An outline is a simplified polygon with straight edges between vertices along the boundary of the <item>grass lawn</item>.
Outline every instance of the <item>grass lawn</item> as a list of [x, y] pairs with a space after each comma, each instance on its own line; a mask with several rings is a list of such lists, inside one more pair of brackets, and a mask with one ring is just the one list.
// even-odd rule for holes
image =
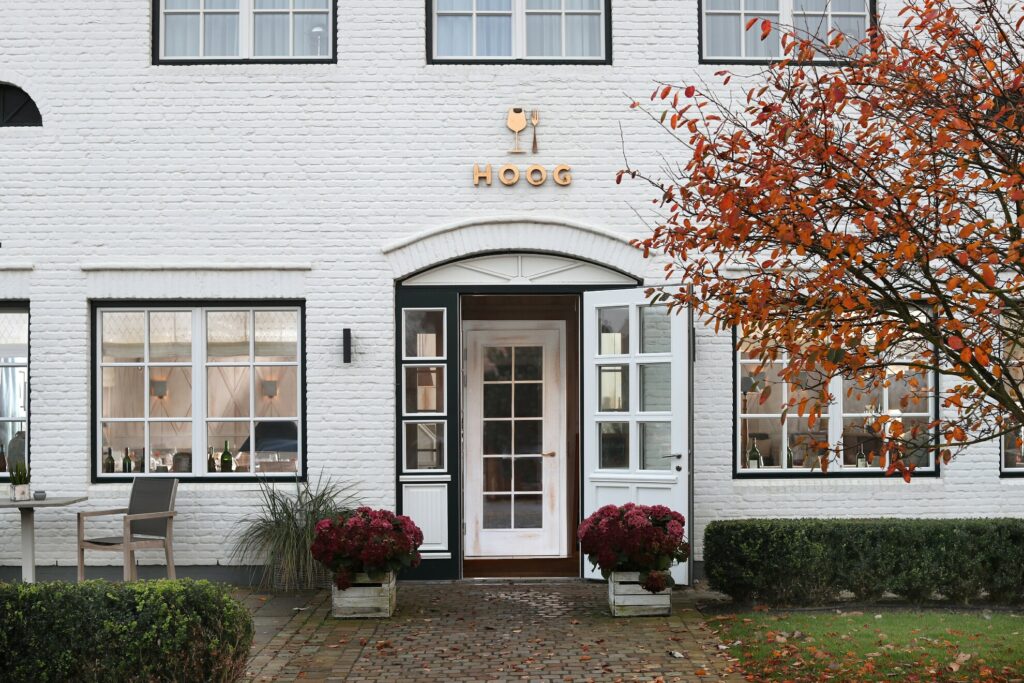
[[752, 681], [1024, 681], [1024, 615], [999, 612], [962, 612], [906, 609], [893, 610], [797, 612], [761, 611], [709, 618], [708, 624], [728, 647], [727, 654], [738, 659], [742, 669]]

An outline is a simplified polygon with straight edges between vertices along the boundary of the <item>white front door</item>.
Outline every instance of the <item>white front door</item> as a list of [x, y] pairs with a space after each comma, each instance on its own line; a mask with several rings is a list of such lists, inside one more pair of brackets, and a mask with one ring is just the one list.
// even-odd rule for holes
[[566, 401], [565, 326], [563, 322], [486, 321], [464, 323], [465, 372], [464, 435], [465, 484], [464, 488], [465, 554], [467, 558], [563, 557], [567, 555], [566, 522], [567, 461], [565, 411]]
[[[688, 438], [687, 317], [682, 314], [668, 315], [664, 305], [648, 305], [643, 288], [584, 293], [583, 302], [583, 369], [584, 517], [604, 505], [631, 502], [648, 505], [662, 504], [687, 516], [688, 509]], [[680, 583], [687, 582], [686, 565], [672, 569], [673, 578]], [[589, 578], [601, 577], [584, 557], [584, 574]], [[686, 529], [689, 535], [692, 522], [688, 517]]]

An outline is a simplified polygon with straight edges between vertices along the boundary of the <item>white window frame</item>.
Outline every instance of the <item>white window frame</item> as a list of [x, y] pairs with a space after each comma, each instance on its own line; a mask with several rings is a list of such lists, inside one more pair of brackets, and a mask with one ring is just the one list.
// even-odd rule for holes
[[[24, 363], [18, 362], [0, 362], [0, 368], [12, 368], [23, 371], [25, 379], [24, 383], [19, 383], [17, 388], [18, 398], [24, 405], [25, 415], [24, 419], [0, 417], [0, 422], [11, 424], [24, 424], [25, 440], [25, 461], [26, 467], [31, 468], [29, 448], [30, 440], [30, 427], [31, 413], [29, 397], [31, 379], [30, 372], [30, 356], [31, 340], [29, 339], [26, 345], [26, 358]], [[30, 322], [30, 309], [26, 306], [0, 305], [0, 313], [9, 314], [24, 314]], [[9, 480], [11, 467], [10, 454], [7, 448], [9, 444], [4, 443], [4, 456], [7, 463], [6, 470], [0, 473], [0, 482]], [[28, 334], [31, 335], [30, 325]]]
[[[294, 56], [294, 23], [296, 14], [322, 14], [326, 11], [320, 8], [310, 9], [296, 9], [292, 0], [288, 9], [256, 9], [254, 0], [238, 0], [238, 9], [205, 9], [205, 0], [200, 0], [200, 9], [166, 9], [166, 0], [158, 0], [159, 60], [165, 62], [235, 62], [240, 61], [333, 62], [336, 44], [336, 0], [329, 0], [327, 9], [326, 54], [322, 56]], [[255, 56], [255, 14], [280, 14], [289, 14], [289, 54], [284, 56]], [[238, 14], [239, 54], [224, 56], [205, 56], [205, 18], [207, 14]], [[167, 56], [166, 51], [166, 16], [171, 15], [196, 15], [200, 15], [199, 38], [199, 54], [186, 56]]]
[[[437, 417], [430, 419], [406, 419], [402, 422], [401, 445], [400, 457], [401, 457], [402, 474], [438, 474], [447, 472], [447, 450], [448, 446], [447, 421], [446, 417]], [[440, 425], [441, 449], [441, 465], [437, 468], [408, 468], [407, 455], [408, 442], [407, 427], [411, 425], [421, 425], [419, 424]]]
[[[778, 455], [779, 465], [763, 468], [746, 468], [742, 466], [744, 451], [742, 423], [744, 419], [781, 420], [781, 413], [744, 413], [741, 388], [743, 366], [756, 367], [761, 363], [756, 359], [744, 359], [740, 350], [734, 349], [734, 402], [733, 409], [735, 429], [734, 440], [734, 462], [737, 476], [785, 474], [789, 475], [808, 476], [822, 475], [821, 468], [812, 469], [803, 465], [790, 467], [784, 449]], [[842, 447], [844, 418], [868, 417], [869, 413], [846, 413], [844, 409], [847, 388], [842, 377], [830, 378], [828, 389], [834, 400], [831, 404], [823, 409], [820, 417], [828, 421], [827, 429], [829, 466], [829, 472], [842, 472], [873, 476], [884, 474], [885, 466], [876, 461], [863, 468], [843, 464]], [[928, 411], [900, 413], [899, 418], [928, 418], [930, 422], [938, 418], [935, 398], [936, 384], [936, 372], [929, 370], [926, 374], [928, 381]], [[791, 423], [798, 419], [807, 419], [790, 410], [781, 426], [781, 447], [785, 449], [788, 443], [788, 431]], [[916, 467], [916, 472], [936, 472], [936, 454], [934, 450], [929, 450], [929, 465]], [[889, 388], [881, 388], [883, 403], [881, 413], [889, 413]], [[789, 398], [789, 387], [783, 383], [781, 404], [784, 408]], [[903, 367], [909, 363], [908, 358], [892, 363], [894, 367]], [[775, 364], [785, 363], [785, 359], [781, 358]], [[931, 439], [935, 444], [935, 437], [932, 433]]]
[[[745, 62], [760, 63], [784, 58], [781, 49], [781, 33], [778, 26], [787, 27], [795, 26], [795, 15], [817, 15], [817, 12], [796, 11], [794, 8], [795, 0], [779, 0], [778, 12], [746, 9], [746, 3], [751, 0], [740, 0], [740, 9], [716, 10], [707, 9], [708, 0], [701, 0], [701, 59], [710, 62], [739, 63]], [[708, 15], [729, 16], [740, 15], [740, 29], [745, 34], [746, 23], [752, 18], [767, 15], [778, 15], [778, 25], [772, 27], [779, 43], [779, 57], [746, 56], [746, 44], [742, 35], [740, 42], [741, 55], [708, 55], [709, 32], [707, 25]], [[868, 29], [873, 25], [872, 12], [872, 0], [864, 0], [864, 12], [833, 11], [829, 0], [824, 12], [831, 30], [833, 17], [853, 17], [865, 19], [865, 25]], [[748, 30], [759, 35], [760, 29], [756, 23]]]
[[[447, 402], [448, 398], [447, 385], [449, 368], [445, 362], [413, 362], [409, 363], [403, 363], [402, 372], [401, 389], [402, 393], [401, 400], [402, 415], [408, 419], [420, 421], [430, 421], [425, 418], [444, 418], [447, 414]], [[406, 402], [408, 382], [408, 374], [406, 370], [422, 368], [440, 370], [439, 379], [442, 390], [442, 404], [440, 411], [430, 412], [420, 412], [410, 409]]]
[[[607, 16], [610, 8], [607, 0], [600, 0], [598, 10], [569, 10], [565, 8], [566, 0], [562, 0], [562, 9], [526, 10], [527, 0], [511, 0], [511, 11], [480, 11], [476, 9], [478, 0], [472, 0], [473, 6], [470, 11], [462, 10], [438, 11], [438, 0], [430, 0], [431, 6], [432, 38], [430, 47], [432, 60], [439, 62], [503, 62], [514, 61], [537, 62], [605, 62], [607, 58], [609, 35], [607, 28]], [[560, 15], [562, 32], [561, 42], [562, 54], [555, 56], [527, 56], [526, 15]], [[476, 16], [508, 16], [512, 16], [511, 37], [512, 54], [505, 56], [477, 56], [476, 33]], [[566, 56], [566, 19], [568, 15], [600, 16], [600, 48], [597, 56]], [[440, 56], [437, 51], [438, 29], [438, 15], [461, 16], [469, 16], [471, 20], [471, 55]]]
[[[1012, 455], [1016, 460], [1021, 453], [1022, 448], [1016, 446], [1015, 442], [1017, 438], [1024, 438], [1024, 428], [1017, 428], [1012, 431], [1003, 435], [1000, 439], [1000, 471], [1002, 475], [1020, 476], [1024, 476], [1024, 463], [1017, 465], [1007, 465], [1006, 460], [1008, 456]], [[1013, 439], [1013, 443], [1009, 442]]]
[[[402, 309], [402, 325], [400, 342], [403, 362], [408, 361], [424, 362], [447, 361], [447, 350], [445, 342], [445, 338], [447, 334], [447, 309], [434, 307], [411, 307]], [[407, 355], [405, 345], [405, 335], [408, 323], [407, 321], [409, 312], [428, 312], [433, 313], [440, 312], [442, 316], [441, 342], [442, 352], [441, 356], [413, 356]]]
[[[94, 313], [95, 337], [95, 369], [92, 401], [95, 409], [94, 442], [95, 481], [121, 480], [138, 476], [190, 478], [251, 479], [258, 477], [293, 479], [305, 472], [304, 436], [305, 432], [304, 397], [305, 390], [303, 329], [304, 313], [300, 306], [268, 304], [264, 305], [251, 304], [206, 306], [144, 304], [139, 306], [97, 306]], [[143, 441], [148, 454], [151, 443], [150, 425], [154, 423], [173, 423], [190, 422], [192, 427], [192, 473], [181, 472], [107, 473], [102, 472], [103, 448], [103, 423], [124, 423], [143, 423]], [[207, 368], [224, 366], [248, 367], [250, 371], [249, 416], [244, 418], [210, 417], [207, 404]], [[185, 367], [191, 369], [192, 379], [191, 415], [187, 417], [150, 417], [150, 367]], [[257, 361], [255, 357], [255, 312], [295, 312], [298, 319], [296, 361]], [[142, 367], [144, 371], [144, 411], [142, 417], [117, 418], [103, 417], [103, 369], [112, 367]], [[249, 359], [245, 361], [209, 361], [207, 355], [207, 312], [247, 312], [249, 319]], [[296, 417], [257, 417], [255, 413], [256, 389], [256, 367], [295, 367], [297, 379]], [[190, 361], [150, 361], [150, 313], [187, 312], [192, 316], [192, 356]], [[208, 472], [206, 468], [208, 448], [212, 446], [216, 457], [220, 454], [219, 444], [208, 443], [208, 426], [210, 422], [245, 422], [249, 423], [250, 457], [249, 470], [244, 472]], [[296, 422], [296, 467], [294, 472], [256, 472], [256, 424], [265, 422]], [[103, 357], [103, 313], [142, 313], [144, 324], [143, 362], [104, 362]], [[120, 456], [114, 452], [115, 461]]]

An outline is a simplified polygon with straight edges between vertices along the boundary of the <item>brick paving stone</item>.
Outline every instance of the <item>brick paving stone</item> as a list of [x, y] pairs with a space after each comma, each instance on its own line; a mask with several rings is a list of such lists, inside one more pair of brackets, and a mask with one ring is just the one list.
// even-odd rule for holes
[[400, 583], [397, 613], [391, 619], [345, 620], [331, 618], [328, 591], [268, 595], [239, 589], [235, 594], [253, 613], [257, 631], [247, 672], [248, 680], [259, 682], [298, 681], [377, 683], [400, 681], [463, 681], [477, 683], [546, 683], [654, 681], [667, 683], [716, 682], [737, 683], [744, 680], [717, 650], [718, 643], [695, 608], [694, 591], [680, 590], [673, 593], [673, 614], [669, 617], [612, 618], [608, 611], [605, 584], [581, 581], [537, 582], [470, 582]]

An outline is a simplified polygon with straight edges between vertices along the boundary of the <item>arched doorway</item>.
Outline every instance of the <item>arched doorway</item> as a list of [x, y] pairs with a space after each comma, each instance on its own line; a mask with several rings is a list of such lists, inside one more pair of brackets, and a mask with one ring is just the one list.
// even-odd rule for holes
[[[670, 496], [685, 489], [684, 472], [666, 469], [684, 434], [670, 434], [673, 411], [682, 410], [683, 378], [673, 390], [672, 375], [683, 373], [681, 352], [685, 330], [664, 316], [665, 348], [644, 356], [640, 346], [646, 306], [635, 250], [619, 238], [585, 232], [573, 248], [605, 255], [605, 262], [566, 255], [564, 245], [581, 237], [580, 229], [546, 225], [547, 241], [534, 237], [536, 245], [552, 244], [552, 233], [560, 233], [559, 252], [519, 250], [487, 253], [482, 250], [438, 263], [439, 242], [455, 240], [472, 249], [473, 241], [462, 226], [393, 248], [407, 274], [396, 282], [397, 487], [400, 511], [411, 516], [425, 530], [424, 561], [415, 578], [450, 578], [496, 576], [580, 576], [584, 570], [574, 537], [581, 516], [601, 503]], [[640, 405], [639, 393], [653, 389], [654, 399], [671, 401], [653, 412]], [[659, 471], [646, 470], [641, 452], [661, 448], [653, 462]], [[597, 322], [600, 315], [619, 331], [604, 331]], [[608, 347], [617, 333], [622, 344], [616, 350]], [[663, 370], [661, 386], [649, 370]], [[630, 271], [607, 265], [608, 260], [627, 265]], [[436, 264], [418, 268], [431, 257]]]

